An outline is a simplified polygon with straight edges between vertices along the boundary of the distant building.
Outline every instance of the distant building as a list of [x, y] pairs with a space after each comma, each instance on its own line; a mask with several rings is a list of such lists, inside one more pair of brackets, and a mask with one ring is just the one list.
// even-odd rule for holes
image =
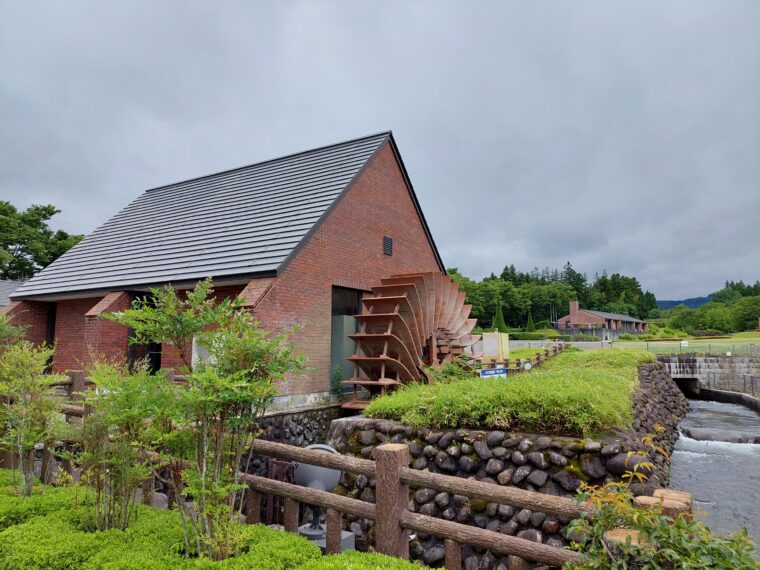
[[11, 293], [12, 293], [24, 283], [24, 281], [16, 280], [0, 280], [0, 307], [2, 307], [10, 304], [11, 301], [9, 297]]
[[559, 319], [557, 325], [558, 330], [564, 334], [585, 334], [597, 336], [602, 340], [615, 340], [623, 334], [639, 335], [648, 332], [648, 326], [646, 322], [627, 315], [580, 309], [578, 299], [569, 303], [569, 315]]

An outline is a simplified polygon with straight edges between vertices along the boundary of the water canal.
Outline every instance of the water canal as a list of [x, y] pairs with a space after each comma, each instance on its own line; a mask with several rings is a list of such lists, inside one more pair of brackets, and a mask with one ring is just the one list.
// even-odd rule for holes
[[694, 497], [694, 506], [697, 517], [715, 531], [725, 533], [746, 527], [760, 551], [760, 415], [740, 405], [708, 401], [690, 400], [691, 411], [680, 425], [681, 436], [676, 443], [672, 458], [670, 487], [691, 492]]

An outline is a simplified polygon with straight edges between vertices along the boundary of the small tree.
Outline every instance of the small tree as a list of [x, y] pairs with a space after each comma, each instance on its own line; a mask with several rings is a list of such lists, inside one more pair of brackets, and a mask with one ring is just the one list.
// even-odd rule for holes
[[303, 359], [295, 355], [287, 334], [272, 334], [262, 329], [248, 312], [240, 311], [229, 322], [212, 331], [201, 334], [198, 339], [209, 351], [209, 360], [197, 363], [180, 395], [180, 409], [185, 411], [183, 426], [191, 435], [192, 445], [189, 456], [194, 468], [183, 471], [184, 494], [193, 498], [196, 517], [187, 516], [186, 546], [194, 546], [200, 554], [219, 560], [237, 554], [239, 547], [238, 519], [242, 505], [242, 492], [245, 487], [237, 482], [238, 470], [247, 471], [252, 458], [250, 450], [253, 439], [259, 430], [259, 422], [268, 404], [277, 393], [276, 386], [286, 375], [303, 369]]
[[508, 328], [504, 318], [500, 299], [498, 299], [496, 311], [493, 318], [492, 327], [495, 331], [502, 333], [506, 333]]
[[135, 332], [130, 340], [130, 344], [161, 343], [169, 343], [175, 346], [187, 372], [192, 369], [192, 344], [194, 337], [211, 327], [218, 326], [230, 320], [236, 308], [240, 306], [241, 302], [225, 299], [217, 303], [213, 293], [212, 279], [208, 278], [198, 282], [195, 288], [187, 293], [184, 300], [171, 285], [151, 290], [151, 296], [134, 300], [131, 308], [121, 312], [106, 314], [102, 317], [131, 328]]
[[0, 313], [0, 352], [9, 347], [17, 344], [24, 340], [24, 328], [12, 324], [6, 315]]
[[[192, 500], [192, 506], [182, 500], [178, 500], [187, 551], [218, 560], [234, 555], [239, 551], [241, 535], [238, 523], [244, 486], [238, 483], [237, 476], [240, 469], [247, 471], [251, 460], [251, 443], [258, 431], [260, 418], [276, 392], [276, 386], [286, 375], [304, 369], [303, 359], [295, 355], [288, 333], [273, 334], [261, 328], [248, 311], [240, 310], [240, 302], [225, 300], [216, 305], [210, 279], [199, 283], [182, 301], [171, 287], [152, 290], [153, 300], [138, 300], [129, 310], [105, 317], [135, 329], [133, 343], [170, 342], [177, 346], [188, 373], [185, 383], [175, 387], [176, 405], [172, 422], [166, 422], [174, 428], [160, 437], [161, 450], [169, 455], [167, 462], [173, 475], [166, 479], [175, 497]], [[194, 362], [188, 348], [193, 340], [208, 351], [208, 358]]]
[[2, 442], [7, 449], [18, 455], [21, 476], [20, 489], [23, 495], [28, 496], [33, 493], [34, 477], [35, 444], [41, 443], [48, 447], [52, 447], [53, 443], [63, 435], [66, 425], [60, 416], [62, 401], [56, 394], [52, 385], [66, 377], [45, 374], [48, 362], [52, 355], [52, 349], [44, 347], [34, 347], [31, 343], [22, 342], [5, 348], [0, 354], [0, 395], [3, 402], [0, 415], [6, 429], [2, 436]]
[[534, 332], [536, 329], [533, 319], [531, 310], [528, 312], [528, 316], [527, 323], [525, 329], [526, 332]]
[[96, 363], [88, 372], [90, 378], [96, 387], [86, 394], [86, 402], [92, 411], [84, 417], [82, 432], [83, 450], [79, 458], [83, 472], [83, 478], [94, 491], [93, 522], [97, 530], [126, 529], [136, 515], [135, 499], [137, 488], [154, 472], [151, 452], [155, 450], [163, 435], [161, 430], [172, 413], [177, 399], [174, 389], [163, 374], [151, 375], [144, 364], [139, 362], [131, 373], [125, 364]]

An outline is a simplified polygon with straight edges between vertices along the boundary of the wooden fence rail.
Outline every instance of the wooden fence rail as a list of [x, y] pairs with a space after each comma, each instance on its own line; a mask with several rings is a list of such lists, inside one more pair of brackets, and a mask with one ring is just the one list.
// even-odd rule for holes
[[[373, 504], [323, 491], [306, 488], [253, 475], [241, 474], [239, 478], [250, 486], [249, 506], [260, 505], [259, 493], [268, 493], [286, 498], [285, 528], [292, 532], [297, 531], [297, 502], [328, 508], [327, 527], [327, 552], [333, 552], [338, 547], [342, 513], [375, 521], [375, 550], [388, 555], [409, 559], [409, 530], [443, 538], [445, 546], [445, 567], [450, 570], [461, 570], [461, 545], [469, 545], [525, 560], [553, 566], [561, 566], [567, 562], [580, 560], [576, 552], [409, 511], [409, 486], [425, 487], [570, 518], [580, 517], [590, 508], [571, 499], [410, 469], [408, 445], [400, 444], [384, 444], [374, 450], [375, 461], [305, 449], [257, 439], [253, 445], [253, 453], [376, 477], [376, 500]], [[258, 522], [258, 510], [248, 513], [248, 522]]]
[[563, 352], [566, 348], [566, 344], [558, 344], [551, 347], [544, 348], [543, 350], [537, 350], [535, 356], [530, 358], [524, 358], [508, 359], [501, 361], [493, 359], [480, 361], [483, 369], [506, 368], [509, 374], [515, 374], [525, 372], [523, 367], [526, 363], [530, 363], [532, 368], [540, 367], [545, 362]]
[[[450, 476], [411, 469], [408, 445], [402, 444], [384, 444], [374, 449], [375, 461], [319, 451], [257, 439], [252, 444], [253, 453], [283, 460], [300, 462], [376, 478], [376, 500], [374, 504], [359, 500], [245, 473], [239, 473], [239, 480], [248, 485], [246, 523], [260, 523], [261, 494], [269, 494], [284, 498], [284, 527], [289, 532], [298, 531], [299, 502], [327, 508], [326, 550], [332, 553], [340, 550], [343, 514], [375, 520], [375, 548], [380, 553], [409, 559], [409, 531], [436, 536], [445, 542], [445, 567], [450, 570], [461, 570], [462, 546], [468, 545], [510, 556], [510, 568], [524, 568], [526, 560], [552, 566], [561, 566], [570, 561], [580, 560], [577, 552], [408, 511], [410, 487], [429, 488], [572, 519], [589, 512], [589, 507], [572, 499]], [[60, 382], [72, 403], [65, 404], [63, 412], [70, 417], [83, 417], [89, 410], [77, 402], [86, 385], [84, 374], [71, 374], [71, 381]], [[72, 466], [64, 465], [68, 472]]]

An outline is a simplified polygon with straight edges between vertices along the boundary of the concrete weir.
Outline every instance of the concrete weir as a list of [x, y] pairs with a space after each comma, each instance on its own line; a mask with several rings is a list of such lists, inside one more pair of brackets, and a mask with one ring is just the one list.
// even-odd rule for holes
[[740, 404], [760, 413], [760, 356], [701, 356], [678, 354], [680, 355], [659, 356], [657, 360], [667, 366], [671, 376], [688, 396], [700, 399], [706, 399], [729, 403]]

